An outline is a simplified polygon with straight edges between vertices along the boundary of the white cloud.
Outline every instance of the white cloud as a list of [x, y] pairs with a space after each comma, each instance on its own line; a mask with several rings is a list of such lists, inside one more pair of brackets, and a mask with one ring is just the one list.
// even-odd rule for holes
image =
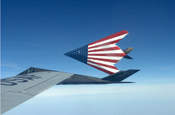
[[175, 104], [174, 106], [175, 101], [174, 96], [175, 98], [175, 84], [114, 84], [110, 85], [59, 85], [52, 88], [42, 93], [28, 101], [11, 110], [3, 115], [8, 115], [15, 114], [13, 115], [23, 114], [27, 115], [36, 114], [48, 115], [49, 114], [72, 115], [130, 115], [174, 115], [175, 111]]
[[38, 46], [44, 46], [41, 44], [31, 43], [27, 42], [29, 43], [23, 43], [27, 45]]
[[[59, 96], [68, 95], [66, 96], [75, 95], [91, 95], [108, 94], [115, 94], [122, 95], [124, 94], [132, 96], [132, 95], [139, 96], [151, 96], [155, 97], [159, 95], [159, 97], [163, 97], [161, 98], [168, 97], [175, 97], [175, 88], [174, 90], [175, 84], [144, 84], [146, 85], [140, 84], [117, 84], [112, 85], [78, 85], [74, 86], [74, 85], [61, 86], [57, 86], [52, 88], [36, 97], [39, 98], [45, 98]], [[162, 93], [163, 92], [165, 93]]]
[[23, 69], [16, 64], [12, 63], [8, 63], [6, 64], [1, 64], [2, 67], [10, 67], [16, 69]]

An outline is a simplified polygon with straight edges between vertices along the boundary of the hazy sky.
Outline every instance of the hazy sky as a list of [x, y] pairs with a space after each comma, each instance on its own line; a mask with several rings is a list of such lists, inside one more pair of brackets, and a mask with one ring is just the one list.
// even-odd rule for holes
[[136, 48], [129, 54], [134, 60], [123, 59], [115, 65], [119, 70], [136, 69], [142, 69], [140, 71], [124, 81], [131, 81], [137, 83], [131, 84], [92, 85], [62, 85], [53, 87], [32, 99], [5, 113], [4, 115], [17, 115], [21, 114], [30, 115], [40, 114], [45, 115], [51, 114], [70, 115], [137, 115], [175, 115], [175, 63], [174, 59], [175, 55], [174, 49], [175, 39], [174, 31], [175, 23], [175, 13], [174, 0], [121, 0], [72, 0], [1, 0], [1, 30], [1, 79], [15, 75], [32, 66], [42, 68], [80, 74], [92, 76], [101, 78], [107, 76], [107, 74], [77, 61], [62, 54], [85, 45], [125, 29], [130, 33], [117, 44], [122, 49], [129, 47]]

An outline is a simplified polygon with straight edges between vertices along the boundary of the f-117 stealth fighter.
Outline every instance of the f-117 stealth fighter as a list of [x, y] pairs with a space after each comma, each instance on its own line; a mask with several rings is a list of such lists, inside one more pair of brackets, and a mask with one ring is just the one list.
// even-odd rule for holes
[[131, 82], [121, 82], [125, 79], [135, 73], [139, 71], [138, 69], [132, 69], [124, 71], [120, 71], [113, 65], [123, 58], [129, 59], [133, 59], [131, 57], [126, 54], [128, 54], [134, 49], [132, 48], [128, 48], [124, 50], [122, 50], [115, 44], [117, 43], [129, 33], [125, 30], [119, 32], [99, 40], [79, 48], [66, 53], [65, 54], [65, 55], [75, 59], [95, 68], [108, 74], [110, 75], [100, 78], [89, 76], [63, 72], [44, 69], [31, 67], [28, 69], [15, 76], [3, 79], [1, 79], [1, 114], [13, 108], [38, 94], [51, 87], [51, 86], [65, 84], [63, 85], [74, 84], [99, 84], [122, 83], [133, 83]]

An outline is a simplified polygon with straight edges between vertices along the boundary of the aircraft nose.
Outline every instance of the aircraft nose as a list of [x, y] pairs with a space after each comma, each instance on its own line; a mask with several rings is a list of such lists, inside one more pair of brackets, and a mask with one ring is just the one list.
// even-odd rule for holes
[[75, 59], [84, 63], [87, 64], [88, 48], [88, 45], [85, 45], [85, 46], [78, 48], [74, 50], [68, 52], [63, 55], [65, 55]]

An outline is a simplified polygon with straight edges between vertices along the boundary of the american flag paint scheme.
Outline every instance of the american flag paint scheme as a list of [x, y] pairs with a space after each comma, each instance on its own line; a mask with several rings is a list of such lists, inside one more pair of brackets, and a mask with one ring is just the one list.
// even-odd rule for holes
[[116, 44], [117, 43], [129, 33], [125, 30], [119, 32], [104, 38], [89, 44], [71, 51], [64, 54], [66, 55], [82, 62], [91, 66], [104, 72], [109, 74], [113, 74], [119, 72], [119, 70], [113, 65], [115, 64], [120, 60], [126, 55]]

